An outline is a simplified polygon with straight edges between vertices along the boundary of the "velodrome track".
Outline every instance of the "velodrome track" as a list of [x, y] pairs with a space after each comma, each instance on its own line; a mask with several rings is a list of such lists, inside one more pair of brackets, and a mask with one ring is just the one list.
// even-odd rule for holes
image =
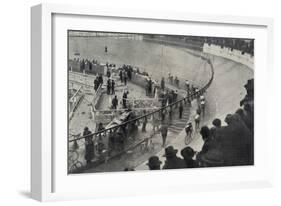
[[[169, 72], [174, 76], [178, 76], [182, 80], [187, 79], [191, 82], [197, 85], [203, 85], [210, 79], [210, 69], [201, 58], [194, 56], [190, 50], [183, 48], [136, 40], [119, 39], [98, 37], [99, 38], [75, 37], [69, 37], [69, 57], [73, 60], [75, 52], [79, 52], [81, 58], [96, 59], [100, 62], [104, 63], [106, 62], [120, 64], [129, 64], [138, 67], [152, 75], [153, 79], [160, 79], [162, 76], [167, 77]], [[246, 92], [244, 85], [249, 79], [254, 77], [254, 71], [246, 66], [220, 57], [209, 55], [214, 67], [214, 79], [206, 94], [206, 113], [202, 124], [210, 125], [213, 118], [219, 118], [223, 121], [226, 115], [234, 112], [238, 109], [240, 100], [243, 98]], [[201, 149], [202, 143], [201, 138], [195, 138], [191, 145], [197, 151]], [[104, 49], [105, 44], [108, 46], [108, 55], [105, 54]], [[178, 144], [176, 142], [174, 146]]]

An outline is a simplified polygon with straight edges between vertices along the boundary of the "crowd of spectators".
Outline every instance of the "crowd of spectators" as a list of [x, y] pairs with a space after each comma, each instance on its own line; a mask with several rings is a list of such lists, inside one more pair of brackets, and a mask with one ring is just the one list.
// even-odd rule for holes
[[247, 53], [252, 55], [253, 57], [254, 55], [254, 40], [252, 39], [229, 38], [211, 37], [208, 37], [205, 39], [205, 43], [218, 45], [222, 47], [221, 48], [227, 47], [231, 49], [231, 50], [236, 49], [234, 50], [239, 50], [243, 53], [241, 54]]
[[233, 114], [227, 114], [224, 120], [226, 126], [223, 126], [222, 121], [217, 118], [212, 121], [212, 127], [204, 126], [201, 127], [200, 132], [201, 137], [204, 143], [200, 151], [194, 151], [191, 147], [187, 146], [180, 151], [181, 157], [177, 155], [178, 151], [171, 145], [165, 148], [165, 154], [164, 156], [166, 159], [164, 163], [160, 161], [158, 156], [153, 156], [149, 158], [147, 164], [150, 170], [171, 169], [188, 168], [205, 167], [228, 166], [254, 165], [254, 89], [254, 80], [250, 79], [245, 86], [244, 86], [247, 92], [246, 96], [241, 100], [240, 105], [241, 107]]

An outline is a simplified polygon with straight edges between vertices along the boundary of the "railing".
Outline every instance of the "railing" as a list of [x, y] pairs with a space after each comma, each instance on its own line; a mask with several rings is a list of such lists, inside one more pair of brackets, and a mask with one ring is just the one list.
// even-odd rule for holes
[[71, 98], [70, 97], [69, 104], [71, 101], [72, 105], [68, 107], [70, 108], [69, 115], [69, 120], [71, 120], [71, 117], [72, 119], [74, 113], [78, 106], [84, 96], [85, 95], [82, 95], [78, 97], [77, 97], [81, 90], [82, 90], [82, 86], [81, 85], [78, 89]]
[[235, 49], [233, 49], [229, 47], [221, 47], [220, 45], [210, 44], [205, 43], [203, 47], [203, 52], [218, 56], [229, 59], [231, 60], [245, 65], [252, 69], [254, 69], [254, 56], [251, 54], [247, 53], [243, 53], [243, 51]]
[[110, 133], [121, 127], [123, 127], [127, 125], [128, 124], [134, 123], [142, 119], [151, 117], [153, 115], [162, 112], [167, 109], [172, 109], [173, 106], [178, 106], [179, 103], [189, 101], [187, 100], [191, 101], [195, 99], [199, 96], [203, 94], [208, 89], [212, 82], [214, 77], [214, 71], [213, 66], [210, 60], [210, 59], [207, 58], [203, 56], [201, 56], [202, 59], [206, 61], [210, 65], [211, 69], [211, 77], [207, 84], [199, 90], [188, 95], [182, 99], [156, 110], [157, 111], [150, 112], [146, 114], [141, 116], [125, 122], [117, 125], [110, 128], [106, 129], [77, 138], [68, 141], [70, 142], [68, 143], [72, 142], [90, 137], [102, 135], [102, 134], [105, 135], [109, 132]]
[[92, 104], [93, 110], [97, 110], [95, 109], [98, 102], [100, 98], [99, 98], [102, 92], [102, 85], [100, 84], [98, 88], [94, 94], [92, 101]]

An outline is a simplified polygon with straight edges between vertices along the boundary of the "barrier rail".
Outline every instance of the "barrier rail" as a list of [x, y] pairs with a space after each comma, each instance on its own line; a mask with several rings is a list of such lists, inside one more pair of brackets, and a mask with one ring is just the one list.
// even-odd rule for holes
[[[75, 111], [76, 110], [78, 105], [79, 105], [81, 101], [84, 96], [84, 95], [79, 96], [78, 95], [79, 94], [82, 89], [82, 86], [80, 86], [76, 92], [74, 94], [69, 100], [69, 109], [70, 107], [69, 116], [69, 120], [71, 120]], [[77, 95], [78, 97], [77, 99]]]
[[229, 59], [236, 62], [240, 63], [247, 66], [252, 69], [254, 69], [254, 59], [252, 55], [248, 53], [244, 53], [240, 50], [232, 49], [228, 47], [222, 47], [218, 45], [212, 44], [208, 45], [210, 44], [205, 43], [203, 47], [203, 52], [218, 56]]
[[92, 102], [92, 106], [95, 111], [95, 109], [97, 104], [100, 98], [99, 98], [102, 92], [102, 85], [99, 85], [99, 86], [95, 93], [94, 94]]

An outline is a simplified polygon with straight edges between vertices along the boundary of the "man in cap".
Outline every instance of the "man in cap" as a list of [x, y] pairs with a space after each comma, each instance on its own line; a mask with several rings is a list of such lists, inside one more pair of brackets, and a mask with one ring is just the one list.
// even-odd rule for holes
[[148, 163], [146, 164], [149, 168], [151, 170], [158, 170], [162, 169], [160, 167], [162, 163], [159, 159], [160, 158], [156, 156], [152, 156], [148, 159]]
[[173, 148], [173, 146], [167, 146], [169, 147], [165, 148], [165, 154], [162, 156], [166, 157], [166, 159], [165, 163], [163, 167], [163, 169], [175, 169], [186, 168], [186, 165], [183, 159], [179, 158], [176, 154], [177, 154], [178, 150]]

